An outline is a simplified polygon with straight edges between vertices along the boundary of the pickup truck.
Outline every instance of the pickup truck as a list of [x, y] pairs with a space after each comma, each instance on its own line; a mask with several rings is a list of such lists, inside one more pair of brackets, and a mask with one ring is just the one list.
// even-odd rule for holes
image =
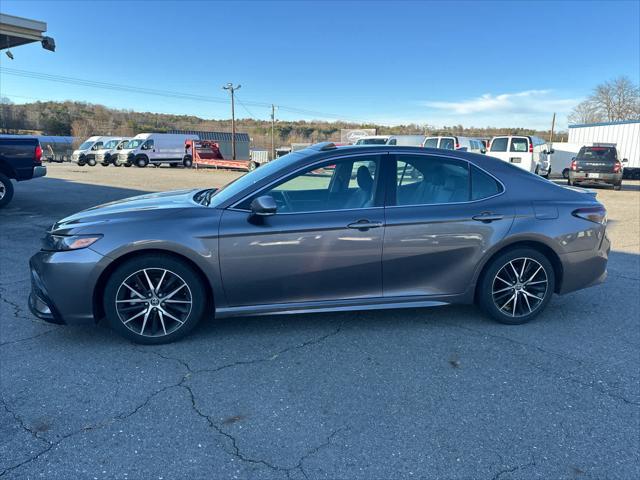
[[14, 188], [11, 180], [22, 181], [44, 176], [46, 175], [46, 167], [42, 165], [42, 161], [43, 151], [37, 138], [29, 137], [22, 138], [10, 137], [0, 137], [0, 208], [4, 207], [11, 201], [14, 192]]

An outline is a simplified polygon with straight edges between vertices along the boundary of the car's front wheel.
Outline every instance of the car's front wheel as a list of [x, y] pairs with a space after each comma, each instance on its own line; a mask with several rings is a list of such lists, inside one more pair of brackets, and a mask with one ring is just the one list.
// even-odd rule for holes
[[173, 256], [155, 255], [146, 255], [127, 261], [117, 268], [107, 280], [104, 297], [104, 311], [112, 328], [125, 337], [137, 343], [148, 344], [158, 344], [171, 342], [183, 337], [191, 331], [205, 314], [206, 306], [206, 290], [199, 275], [186, 263]]
[[478, 301], [483, 310], [500, 323], [516, 325], [528, 322], [542, 312], [550, 300], [555, 288], [555, 275], [552, 265], [545, 255], [536, 250], [528, 248], [520, 248], [507, 251], [493, 259], [485, 270], [479, 284]]

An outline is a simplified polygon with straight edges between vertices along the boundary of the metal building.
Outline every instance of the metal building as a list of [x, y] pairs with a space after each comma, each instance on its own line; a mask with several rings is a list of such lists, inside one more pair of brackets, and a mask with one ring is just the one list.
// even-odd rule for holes
[[51, 51], [55, 51], [55, 41], [50, 37], [43, 35], [47, 30], [47, 24], [44, 22], [0, 13], [0, 50], [7, 49], [7, 55], [13, 59], [13, 55], [8, 49], [21, 45], [36, 42], [40, 42], [44, 48]]
[[620, 160], [626, 159], [629, 161], [624, 164], [625, 176], [631, 176], [638, 177], [640, 174], [640, 119], [633, 120], [587, 124], [569, 125], [569, 130], [568, 143], [582, 146], [597, 143], [602, 143], [615, 144], [617, 149]]
[[[218, 143], [220, 151], [225, 159], [232, 159], [232, 134], [228, 132], [213, 132], [189, 130], [171, 130], [166, 133], [179, 134], [191, 134], [198, 135], [200, 140], [209, 140]], [[236, 143], [236, 159], [241, 160], [250, 160], [250, 136], [246, 133], [235, 133]]]

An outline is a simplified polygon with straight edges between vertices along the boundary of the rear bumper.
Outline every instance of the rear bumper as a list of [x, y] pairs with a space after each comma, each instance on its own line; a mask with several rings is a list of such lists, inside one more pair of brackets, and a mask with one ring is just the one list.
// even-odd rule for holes
[[[581, 172], [569, 171], [569, 179], [573, 182], [578, 183], [601, 184], [617, 184], [621, 182], [622, 178], [622, 172], [618, 173], [609, 173], [587, 172]], [[596, 178], [592, 175], [597, 175], [597, 178]]]
[[47, 172], [47, 170], [46, 166], [35, 166], [33, 171], [33, 175], [32, 178], [37, 178], [46, 176]]
[[568, 253], [561, 255], [561, 260], [563, 268], [562, 283], [560, 291], [557, 293], [563, 294], [602, 283], [606, 280], [607, 274], [607, 264], [611, 246], [610, 241], [606, 235], [606, 231], [602, 232], [603, 237], [597, 250], [587, 250]]

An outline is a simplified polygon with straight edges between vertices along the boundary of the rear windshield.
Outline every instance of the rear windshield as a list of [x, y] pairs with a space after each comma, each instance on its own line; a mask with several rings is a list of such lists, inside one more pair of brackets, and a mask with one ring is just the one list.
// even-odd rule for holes
[[507, 151], [508, 139], [507, 137], [502, 137], [498, 138], [495, 138], [491, 143], [491, 147], [490, 151], [493, 152], [505, 152]]
[[579, 152], [576, 158], [580, 160], [595, 160], [612, 162], [616, 162], [616, 151], [615, 147], [582, 147]]
[[528, 150], [528, 139], [524, 138], [518, 138], [514, 137], [511, 141], [511, 146], [510, 151], [513, 152], [527, 152]]

